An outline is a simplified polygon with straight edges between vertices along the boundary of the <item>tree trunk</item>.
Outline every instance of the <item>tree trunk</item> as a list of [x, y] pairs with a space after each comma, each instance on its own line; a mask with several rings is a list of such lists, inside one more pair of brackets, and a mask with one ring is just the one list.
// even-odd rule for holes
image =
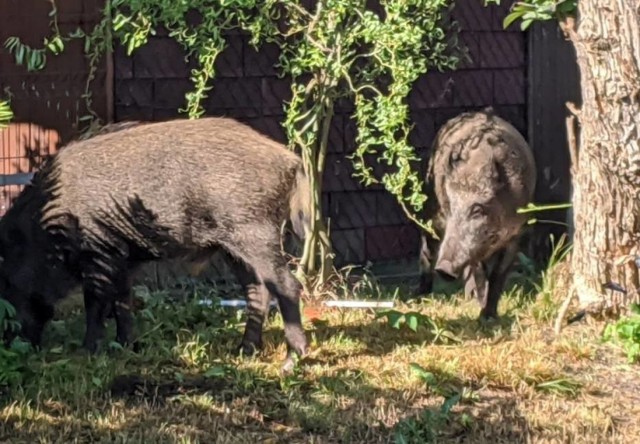
[[[572, 255], [573, 289], [578, 296], [581, 308], [591, 313], [617, 312], [629, 303], [638, 301], [639, 275], [634, 259], [639, 254], [640, 222], [640, 24], [640, 11], [635, 0], [581, 0], [578, 5], [579, 13], [575, 21], [570, 19], [563, 23], [563, 28], [575, 46], [581, 76], [582, 110], [573, 110], [579, 123], [579, 135], [572, 145], [571, 139], [576, 130], [570, 124], [568, 129], [572, 151], [573, 204], [575, 230]], [[610, 283], [617, 284], [627, 292], [608, 289]]]

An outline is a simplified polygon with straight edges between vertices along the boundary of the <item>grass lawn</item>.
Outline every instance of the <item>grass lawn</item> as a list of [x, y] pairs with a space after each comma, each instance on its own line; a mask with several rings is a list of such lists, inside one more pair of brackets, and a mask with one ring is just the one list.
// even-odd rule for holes
[[[500, 305], [501, 321], [489, 325], [477, 322], [478, 305], [462, 296], [438, 296], [398, 305], [397, 311], [416, 313], [401, 320], [395, 316], [377, 318], [372, 310], [306, 309], [305, 325], [311, 344], [310, 356], [300, 363], [293, 376], [283, 377], [278, 372], [285, 354], [280, 314], [272, 316], [266, 328], [264, 353], [250, 360], [232, 355], [244, 329], [242, 311], [199, 305], [196, 300], [216, 291], [201, 288], [190, 292], [184, 301], [171, 303], [165, 294], [138, 292], [146, 307], [136, 315], [143, 349], [137, 354], [108, 343], [104, 352], [89, 358], [80, 347], [84, 327], [81, 306], [68, 306], [63, 317], [48, 327], [44, 350], [36, 354], [26, 351], [2, 352], [0, 383], [0, 443], [70, 443], [75, 442], [276, 443], [480, 442], [501, 443], [534, 442], [640, 442], [640, 372], [617, 346], [601, 340], [603, 324], [582, 321], [567, 327], [559, 338], [553, 334], [552, 323], [563, 292], [552, 288], [548, 277], [535, 296], [518, 285], [504, 296]], [[391, 297], [386, 289], [370, 285], [371, 297]], [[108, 338], [115, 337], [111, 320]]]

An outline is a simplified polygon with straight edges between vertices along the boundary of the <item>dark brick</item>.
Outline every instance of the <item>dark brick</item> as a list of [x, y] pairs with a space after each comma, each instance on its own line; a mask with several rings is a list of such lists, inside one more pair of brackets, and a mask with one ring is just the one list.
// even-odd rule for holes
[[344, 133], [343, 138], [344, 143], [343, 148], [344, 153], [348, 154], [352, 154], [356, 149], [357, 125], [356, 118], [349, 114], [344, 116], [344, 125], [343, 129]]
[[160, 121], [171, 120], [179, 118], [187, 118], [187, 114], [183, 113], [177, 108], [155, 108], [153, 111], [153, 121]]
[[274, 76], [278, 74], [276, 66], [279, 60], [279, 50], [276, 44], [261, 44], [258, 51], [249, 43], [249, 39], [245, 38], [243, 45], [244, 75], [250, 77]]
[[496, 105], [517, 105], [526, 103], [526, 85], [524, 72], [520, 69], [511, 69], [507, 70], [499, 70], [494, 72], [495, 92], [495, 96], [494, 100]]
[[285, 101], [289, 102], [292, 96], [291, 85], [291, 80], [286, 78], [284, 79], [280, 79], [276, 77], [265, 77], [261, 79], [261, 86], [263, 106], [263, 111], [265, 115], [284, 115], [285, 111]]
[[419, 233], [418, 228], [414, 225], [404, 225], [400, 226], [376, 227], [367, 228], [365, 232], [366, 250], [366, 259], [370, 261], [387, 260], [405, 258], [417, 254], [420, 246]]
[[480, 33], [474, 33], [479, 49], [480, 56], [478, 62], [478, 67], [483, 68], [513, 68], [526, 66], [525, 51], [525, 37], [523, 33], [503, 32], [482, 32]]
[[149, 121], [153, 121], [153, 109], [150, 107], [124, 106], [115, 106], [115, 121], [127, 121], [132, 120]]
[[428, 147], [432, 144], [435, 134], [435, 112], [431, 110], [411, 110], [411, 119], [413, 126], [409, 134], [409, 141], [418, 151]]
[[350, 191], [363, 189], [363, 186], [359, 183], [357, 178], [352, 177], [353, 171], [353, 165], [351, 160], [341, 155], [331, 154], [327, 155], [323, 178], [323, 186], [326, 191]]
[[336, 229], [359, 228], [361, 227], [374, 226], [376, 222], [376, 199], [375, 194], [367, 191], [361, 191], [357, 192], [335, 192], [331, 194], [329, 217], [331, 218], [331, 228]]
[[376, 224], [379, 226], [396, 225], [400, 225], [409, 223], [408, 219], [405, 215], [395, 196], [385, 190], [376, 192], [376, 207], [377, 213]]
[[349, 264], [362, 264], [365, 260], [365, 233], [364, 229], [352, 229], [350, 230], [332, 230], [330, 235], [333, 249], [336, 255], [335, 260], [335, 265], [339, 267]]
[[470, 70], [453, 73], [453, 105], [467, 107], [488, 105], [492, 103], [493, 99], [493, 76], [492, 72], [476, 70]]
[[420, 77], [415, 83], [409, 95], [408, 100], [409, 104], [412, 109], [419, 109], [438, 108], [452, 105], [453, 89], [453, 79], [451, 73], [444, 73], [432, 72]]
[[470, 31], [492, 30], [493, 16], [492, 6], [486, 7], [483, 4], [482, 0], [455, 0], [455, 5], [452, 12], [452, 17], [459, 25], [461, 30]]
[[237, 118], [241, 121], [260, 133], [269, 137], [278, 142], [285, 144], [287, 143], [285, 131], [281, 124], [281, 119], [277, 117], [252, 117], [248, 118]]
[[215, 80], [206, 100], [207, 104], [207, 109], [216, 110], [222, 109], [251, 108], [258, 109], [262, 108], [262, 102], [261, 79], [247, 78], [239, 79], [221, 78]]
[[215, 78], [234, 77], [243, 77], [243, 37], [238, 35], [228, 36], [226, 40], [227, 44], [225, 49], [217, 56], [214, 68], [216, 73]]
[[333, 116], [330, 130], [329, 134], [328, 153], [345, 153], [345, 121], [346, 117], [338, 114]]
[[480, 50], [477, 36], [475, 32], [462, 31], [457, 34], [458, 43], [463, 54], [459, 55], [460, 61], [457, 67], [457, 70], [467, 69], [471, 69], [479, 67], [480, 54]]
[[336, 113], [347, 113], [351, 114], [355, 110], [355, 106], [353, 98], [344, 97], [340, 97], [335, 103], [334, 107]]
[[323, 192], [322, 195], [322, 213], [324, 218], [327, 219], [329, 216], [331, 199], [331, 195], [334, 193]]
[[118, 106], [122, 106], [147, 107], [152, 105], [153, 99], [153, 81], [137, 80], [117, 80], [115, 83], [115, 104]]
[[150, 38], [147, 44], [136, 50], [133, 54], [133, 60], [134, 74], [136, 78], [188, 78], [190, 74], [189, 71], [189, 66], [185, 61], [185, 52], [175, 40], [170, 38]]
[[126, 54], [126, 49], [121, 45], [117, 45], [115, 48], [113, 57], [114, 61], [114, 75], [115, 79], [128, 79], [133, 78], [133, 59]]
[[153, 97], [153, 103], [155, 107], [177, 109], [184, 107], [186, 104], [186, 99], [185, 94], [194, 89], [193, 83], [186, 79], [158, 79], [153, 81], [154, 86]]
[[252, 107], [236, 108], [211, 108], [207, 107], [206, 98], [205, 100], [205, 111], [206, 115], [225, 117], [239, 120], [248, 119], [255, 119], [262, 116], [261, 110]]

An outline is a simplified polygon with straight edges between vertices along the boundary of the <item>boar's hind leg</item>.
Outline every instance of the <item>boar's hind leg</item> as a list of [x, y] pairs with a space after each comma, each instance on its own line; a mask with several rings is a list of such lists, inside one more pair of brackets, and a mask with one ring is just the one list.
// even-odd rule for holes
[[109, 310], [113, 310], [117, 326], [117, 341], [122, 345], [126, 345], [131, 342], [133, 319], [130, 309], [131, 303], [131, 297], [128, 273], [125, 266], [106, 267], [95, 262], [85, 271], [83, 278], [83, 287], [86, 317], [86, 329], [84, 347], [92, 353], [97, 352], [98, 344], [104, 337], [105, 321]]
[[[132, 311], [132, 306], [133, 300], [131, 291], [132, 281], [132, 275], [125, 269], [114, 278], [114, 284], [113, 289], [116, 293], [114, 300], [114, 315], [116, 323], [116, 341], [123, 346], [132, 345], [133, 318]], [[136, 350], [137, 346], [133, 348]]]
[[246, 293], [247, 301], [247, 321], [243, 339], [238, 351], [240, 351], [247, 356], [253, 355], [257, 351], [262, 348], [262, 332], [264, 321], [268, 312], [271, 296], [265, 285], [260, 280], [256, 275], [254, 271], [243, 262], [233, 258], [231, 264], [233, 272]]
[[84, 299], [86, 323], [86, 329], [83, 347], [91, 353], [97, 352], [99, 342], [104, 338], [105, 321], [110, 305], [102, 300], [98, 291], [90, 285], [85, 285], [84, 290]]
[[494, 267], [489, 278], [488, 295], [485, 303], [481, 310], [481, 317], [486, 318], [498, 318], [497, 309], [499, 301], [503, 291], [510, 268], [514, 260], [518, 250], [518, 240], [514, 239], [504, 248], [498, 252]]
[[288, 354], [290, 358], [292, 353], [296, 353], [300, 356], [305, 356], [307, 347], [306, 338], [301, 323], [301, 317], [299, 301], [300, 286], [289, 270], [285, 259], [280, 251], [279, 238], [279, 231], [276, 227], [268, 233], [258, 229], [250, 230], [248, 234], [241, 238], [246, 239], [251, 239], [255, 241], [252, 245], [239, 244], [234, 246], [230, 246], [229, 251], [244, 260], [254, 271], [257, 277], [266, 287], [271, 294], [276, 297], [284, 323], [285, 336], [288, 347]]

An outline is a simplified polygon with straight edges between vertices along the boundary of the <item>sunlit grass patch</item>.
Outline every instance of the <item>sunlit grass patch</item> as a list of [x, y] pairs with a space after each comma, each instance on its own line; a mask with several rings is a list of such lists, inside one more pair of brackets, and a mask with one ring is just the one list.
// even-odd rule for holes
[[[0, 439], [12, 442], [99, 442], [388, 442], [405, 438], [409, 443], [464, 439], [468, 442], [566, 441], [607, 442], [623, 430], [630, 436], [640, 437], [634, 422], [624, 421], [624, 406], [634, 405], [624, 397], [634, 392], [633, 371], [601, 363], [605, 349], [609, 360], [614, 351], [599, 340], [599, 326], [576, 323], [559, 338], [552, 333], [552, 316], [540, 314], [556, 303], [556, 294], [549, 292], [550, 303], [539, 300], [524, 287], [516, 285], [506, 292], [498, 308], [502, 318], [494, 322], [479, 322], [477, 303], [458, 295], [438, 295], [417, 300], [397, 297], [394, 309], [383, 316], [381, 310], [318, 309], [313, 318], [303, 319], [311, 343], [309, 356], [301, 361], [292, 375], [282, 376], [279, 368], [286, 353], [281, 316], [275, 311], [265, 326], [264, 351], [252, 358], [235, 355], [245, 322], [242, 311], [200, 304], [200, 297], [217, 297], [206, 289], [191, 289], [181, 298], [139, 290], [145, 305], [135, 316], [141, 345], [139, 354], [106, 342], [101, 353], [89, 357], [80, 346], [84, 323], [81, 307], [71, 304], [50, 327], [43, 351], [15, 352], [16, 379], [0, 388]], [[356, 287], [360, 298], [370, 292], [379, 300], [397, 296], [396, 290], [383, 288], [373, 280]], [[602, 384], [622, 376], [629, 390]]]

